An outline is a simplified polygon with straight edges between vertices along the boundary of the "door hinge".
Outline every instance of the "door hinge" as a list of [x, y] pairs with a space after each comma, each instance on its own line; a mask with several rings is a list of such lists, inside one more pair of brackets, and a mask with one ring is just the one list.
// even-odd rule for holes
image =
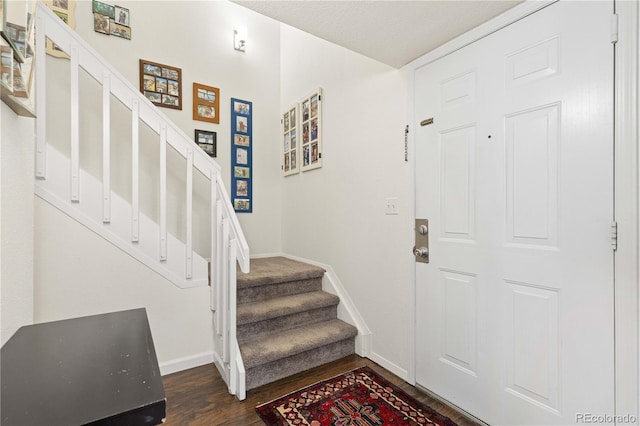
[[615, 44], [616, 43], [618, 42], [619, 30], [619, 17], [617, 14], [613, 14], [611, 18], [611, 43]]
[[613, 251], [616, 251], [618, 246], [618, 226], [616, 221], [613, 221], [611, 225], [611, 243]]

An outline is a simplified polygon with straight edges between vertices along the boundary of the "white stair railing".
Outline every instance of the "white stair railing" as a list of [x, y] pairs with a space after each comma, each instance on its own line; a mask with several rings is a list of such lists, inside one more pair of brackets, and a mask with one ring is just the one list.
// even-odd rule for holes
[[[211, 202], [211, 262], [204, 268], [211, 288], [211, 308], [214, 313], [214, 360], [231, 393], [241, 399], [245, 397], [244, 369], [236, 338], [236, 262], [244, 273], [249, 271], [249, 249], [221, 177], [221, 168], [184, 133], [76, 33], [67, 26], [42, 3], [38, 3], [36, 14], [36, 138], [35, 157], [36, 193], [103, 237], [181, 287], [191, 287], [198, 281], [193, 259], [201, 259], [193, 250], [193, 175], [194, 169], [210, 180]], [[101, 208], [92, 216], [90, 211], [81, 207], [92, 201], [82, 202], [89, 194], [81, 189], [81, 184], [87, 186], [93, 178], [84, 171], [80, 162], [80, 69], [84, 70], [102, 85], [103, 130], [102, 145]], [[62, 156], [46, 143], [46, 90], [47, 80], [45, 46], [46, 37], [70, 56], [70, 85], [71, 107], [70, 114], [71, 142], [70, 157], [66, 163], [58, 160]], [[111, 159], [110, 110], [111, 95], [117, 98], [131, 113], [132, 178], [131, 203], [127, 203], [127, 218], [118, 217], [117, 222], [127, 221], [126, 232], [117, 233], [112, 225], [120, 211], [113, 206], [124, 201], [111, 190], [110, 163]], [[184, 259], [173, 259], [170, 247], [179, 240], [167, 233], [167, 150], [169, 146], [184, 158], [187, 164], [186, 185], [186, 199], [185, 242], [178, 242], [184, 250]], [[159, 187], [159, 221], [152, 227], [148, 226], [149, 219], [140, 212], [140, 199], [139, 164], [145, 161], [139, 150], [139, 130], [141, 121], [157, 134], [160, 150]], [[56, 176], [65, 175], [52, 167], [68, 163], [70, 178], [69, 186], [61, 189], [60, 178], [56, 185], [49, 183]], [[151, 243], [144, 241], [147, 229], [155, 229], [156, 235], [151, 238], [157, 245], [151, 250], [142, 250]], [[182, 265], [173, 271], [166, 266], [176, 261]]]

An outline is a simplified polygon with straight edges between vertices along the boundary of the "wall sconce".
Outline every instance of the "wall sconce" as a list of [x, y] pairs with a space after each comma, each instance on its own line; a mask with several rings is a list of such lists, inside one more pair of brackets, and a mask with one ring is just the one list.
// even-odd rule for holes
[[246, 43], [247, 39], [247, 27], [242, 26], [234, 29], [234, 49], [240, 51], [245, 52]]

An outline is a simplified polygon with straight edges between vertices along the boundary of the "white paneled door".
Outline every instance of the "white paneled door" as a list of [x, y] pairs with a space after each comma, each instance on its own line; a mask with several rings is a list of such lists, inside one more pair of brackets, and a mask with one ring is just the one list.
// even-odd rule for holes
[[[492, 425], [545, 424], [561, 425], [583, 423], [587, 415], [614, 415], [613, 250], [611, 241], [613, 212], [613, 46], [611, 42], [612, 1], [560, 1], [416, 71], [415, 77], [416, 147], [416, 217], [429, 219], [430, 263], [416, 263], [416, 383]], [[433, 117], [433, 124], [419, 123]]]

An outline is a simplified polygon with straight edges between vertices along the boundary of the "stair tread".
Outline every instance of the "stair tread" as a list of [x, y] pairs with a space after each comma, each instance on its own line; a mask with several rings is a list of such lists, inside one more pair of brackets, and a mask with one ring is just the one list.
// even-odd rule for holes
[[241, 343], [240, 348], [246, 369], [271, 362], [346, 339], [355, 337], [358, 333], [356, 328], [340, 320], [325, 321], [263, 336]]
[[238, 288], [252, 287], [264, 285], [323, 277], [325, 271], [323, 268], [283, 257], [270, 257], [264, 258], [251, 259], [250, 264], [250, 271], [247, 275], [238, 270], [237, 277], [237, 284]]
[[340, 302], [340, 299], [336, 296], [323, 291], [315, 291], [313, 292], [303, 293], [286, 296], [278, 297], [262, 301], [237, 305], [237, 324], [242, 325], [279, 317], [336, 305]]

